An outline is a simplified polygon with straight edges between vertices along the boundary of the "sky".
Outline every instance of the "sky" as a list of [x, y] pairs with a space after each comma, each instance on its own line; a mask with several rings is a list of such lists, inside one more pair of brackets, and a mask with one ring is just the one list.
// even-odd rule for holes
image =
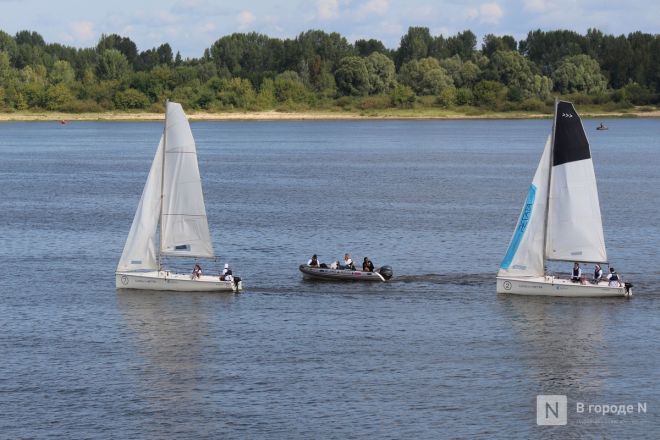
[[583, 33], [590, 28], [597, 28], [608, 34], [625, 34], [639, 30], [653, 34], [660, 33], [660, 0], [654, 0], [421, 0], [243, 0], [223, 1], [201, 0], [113, 0], [109, 1], [71, 0], [0, 0], [0, 29], [12, 35], [21, 30], [38, 31], [46, 41], [81, 47], [94, 47], [102, 34], [115, 33], [133, 40], [141, 52], [167, 42], [184, 57], [198, 57], [220, 37], [236, 32], [259, 32], [273, 37], [292, 38], [304, 31], [314, 29], [340, 33], [350, 41], [374, 38], [380, 40], [389, 48], [396, 48], [409, 26], [426, 26], [432, 34], [450, 36], [467, 29], [473, 30], [480, 42], [485, 34], [511, 35], [518, 39], [524, 38], [530, 30], [568, 29]]

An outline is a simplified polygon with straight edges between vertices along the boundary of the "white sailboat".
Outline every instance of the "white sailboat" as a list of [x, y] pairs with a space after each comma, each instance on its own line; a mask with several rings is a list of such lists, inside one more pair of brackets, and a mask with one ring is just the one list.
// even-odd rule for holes
[[189, 291], [238, 291], [242, 289], [242, 281], [222, 281], [219, 276], [202, 275], [198, 277], [172, 272], [163, 268], [163, 257], [214, 258], [214, 251], [210, 236], [199, 171], [195, 144], [189, 124], [181, 105], [168, 101], [166, 105], [165, 126], [120, 260], [116, 270], [116, 289], [127, 289]]
[[546, 274], [545, 269], [546, 261], [557, 261], [608, 264], [595, 176], [589, 145], [581, 120], [571, 102], [556, 101], [553, 130], [547, 141], [517, 224], [497, 276], [497, 292], [512, 294], [581, 297], [632, 296], [632, 284], [620, 282], [611, 287], [606, 280], [596, 284], [576, 282]]

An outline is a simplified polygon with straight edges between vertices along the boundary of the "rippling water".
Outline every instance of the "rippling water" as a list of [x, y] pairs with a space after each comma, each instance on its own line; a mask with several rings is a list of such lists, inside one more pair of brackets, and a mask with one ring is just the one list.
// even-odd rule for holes
[[[495, 294], [495, 277], [552, 122], [548, 121], [193, 122], [211, 230], [219, 260], [203, 266], [207, 274], [229, 261], [246, 283], [242, 295], [115, 292], [113, 275], [163, 126], [158, 123], [0, 123], [0, 260], [0, 438], [328, 438], [563, 437], [649, 437], [659, 429], [660, 297], [658, 260], [660, 200], [660, 123], [656, 120], [608, 120], [609, 132], [595, 132], [598, 121], [585, 121], [594, 157], [610, 261], [636, 288], [632, 300], [604, 299], [520, 298]], [[395, 279], [380, 285], [333, 284], [304, 281], [296, 267], [314, 252], [328, 263], [346, 252], [394, 267]], [[566, 394], [570, 405], [567, 427], [536, 426], [536, 394]], [[648, 413], [619, 416], [574, 416], [574, 404], [647, 404]]]

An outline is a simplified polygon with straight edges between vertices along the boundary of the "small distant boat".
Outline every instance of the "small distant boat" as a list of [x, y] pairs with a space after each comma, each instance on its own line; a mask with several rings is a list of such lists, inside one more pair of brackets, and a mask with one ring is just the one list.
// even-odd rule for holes
[[61, 120], [59, 121], [60, 125], [64, 125], [68, 124], [68, 121], [64, 120]]
[[214, 250], [210, 236], [198, 165], [196, 147], [187, 118], [180, 104], [168, 101], [166, 105], [165, 126], [121, 257], [116, 270], [116, 288], [188, 292], [197, 291], [242, 291], [242, 281], [236, 276], [233, 281], [226, 281], [218, 276], [202, 275], [194, 278], [191, 274], [175, 273], [163, 268], [163, 257], [214, 258]]
[[600, 123], [600, 125], [596, 127], [596, 130], [608, 130], [608, 127], [606, 126], [602, 123]]
[[497, 275], [497, 293], [576, 297], [628, 297], [632, 295], [632, 284], [619, 281], [611, 287], [607, 281], [602, 281], [597, 284], [580, 283], [546, 274], [545, 265], [547, 261], [555, 261], [608, 264], [596, 181], [589, 144], [579, 116], [570, 102], [556, 101], [553, 129], [547, 141], [508, 248]]
[[384, 282], [388, 280], [393, 276], [393, 272], [391, 266], [384, 266], [377, 268], [372, 272], [366, 272], [348, 269], [336, 269], [320, 267], [314, 267], [304, 264], [299, 266], [299, 270], [303, 273], [305, 277], [319, 279], [341, 281], [377, 281]]

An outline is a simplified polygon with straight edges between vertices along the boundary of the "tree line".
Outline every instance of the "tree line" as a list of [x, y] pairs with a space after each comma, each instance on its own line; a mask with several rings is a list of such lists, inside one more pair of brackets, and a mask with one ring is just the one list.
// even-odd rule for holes
[[548, 111], [554, 94], [569, 95], [579, 103], [600, 105], [611, 110], [634, 106], [657, 105], [660, 101], [660, 35], [637, 32], [615, 37], [592, 28], [584, 35], [568, 30], [530, 31], [525, 39], [518, 41], [511, 36], [486, 35], [480, 45], [470, 29], [448, 37], [432, 35], [427, 27], [410, 27], [396, 49], [388, 49], [379, 39], [359, 40], [352, 44], [339, 34], [315, 30], [306, 31], [291, 39], [272, 38], [258, 33], [236, 33], [219, 38], [197, 58], [183, 58], [167, 43], [141, 52], [130, 38], [114, 34], [102, 36], [95, 47], [81, 48], [46, 42], [38, 32], [21, 31], [12, 36], [0, 30], [0, 110], [5, 111], [44, 110], [74, 112], [161, 110], [165, 99], [179, 101], [187, 108], [207, 111], [328, 108], [371, 109], [402, 107], [431, 106], [451, 108], [459, 106], [503, 110]]

